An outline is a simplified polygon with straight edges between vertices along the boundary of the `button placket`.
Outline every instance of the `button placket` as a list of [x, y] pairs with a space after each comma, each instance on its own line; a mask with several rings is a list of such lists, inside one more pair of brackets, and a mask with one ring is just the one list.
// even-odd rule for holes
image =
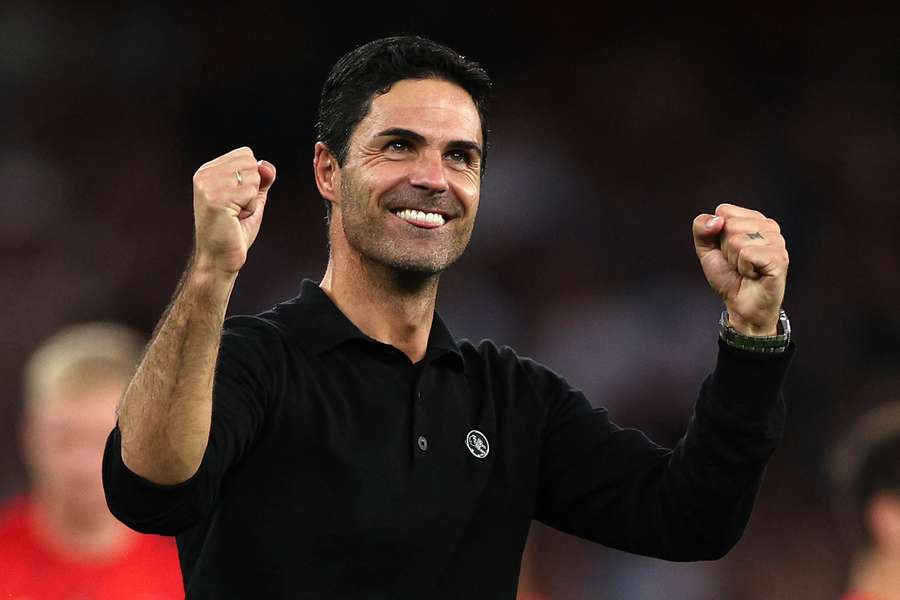
[[421, 456], [427, 453], [429, 448], [429, 440], [427, 436], [428, 430], [424, 406], [424, 397], [421, 390], [424, 377], [420, 376], [414, 391], [414, 428], [415, 442]]

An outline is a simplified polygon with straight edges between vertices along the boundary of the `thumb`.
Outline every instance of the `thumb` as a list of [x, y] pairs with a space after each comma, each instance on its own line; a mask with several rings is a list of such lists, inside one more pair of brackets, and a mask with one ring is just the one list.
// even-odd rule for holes
[[257, 161], [260, 183], [257, 196], [251, 199], [241, 210], [238, 216], [239, 219], [243, 220], [255, 214], [259, 208], [264, 206], [268, 190], [275, 180], [276, 172], [274, 165], [264, 160]]
[[258, 172], [260, 176], [260, 183], [259, 190], [260, 194], [265, 194], [272, 185], [276, 177], [276, 170], [274, 165], [264, 160], [260, 160], [258, 163]]
[[716, 216], [707, 214], [701, 214], [696, 217], [693, 222], [692, 229], [694, 244], [697, 255], [701, 258], [712, 251], [716, 251], [720, 250], [718, 238], [724, 226], [724, 218], [720, 216]]

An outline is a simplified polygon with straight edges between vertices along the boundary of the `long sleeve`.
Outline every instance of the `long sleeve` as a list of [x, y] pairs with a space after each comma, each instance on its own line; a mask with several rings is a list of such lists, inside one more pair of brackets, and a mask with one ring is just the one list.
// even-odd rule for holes
[[536, 517], [550, 526], [621, 550], [671, 560], [703, 560], [720, 558], [738, 541], [748, 521], [767, 461], [781, 438], [786, 414], [781, 388], [794, 351], [793, 345], [783, 354], [756, 354], [736, 350], [721, 342], [715, 372], [704, 381], [685, 435], [672, 450], [656, 445], [639, 431], [620, 428], [610, 421], [604, 409], [593, 409], [583, 395], [558, 378], [538, 375], [537, 387], [556, 398], [549, 414], [543, 442]]

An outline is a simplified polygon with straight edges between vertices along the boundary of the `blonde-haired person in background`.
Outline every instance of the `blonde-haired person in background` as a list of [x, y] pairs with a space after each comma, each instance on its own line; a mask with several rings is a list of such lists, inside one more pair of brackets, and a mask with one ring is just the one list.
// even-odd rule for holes
[[0, 505], [0, 598], [107, 600], [165, 600], [184, 597], [174, 542], [170, 539], [134, 533], [118, 522], [107, 509], [101, 481], [101, 460], [106, 437], [115, 420], [116, 406], [139, 360], [144, 340], [132, 330], [112, 323], [93, 323], [68, 327], [53, 336], [34, 352], [26, 367], [20, 439], [29, 481], [29, 491]]
[[900, 401], [878, 406], [863, 415], [838, 444], [831, 458], [830, 472], [835, 491], [835, 504], [844, 532], [852, 546], [848, 591], [842, 600], [900, 600]]

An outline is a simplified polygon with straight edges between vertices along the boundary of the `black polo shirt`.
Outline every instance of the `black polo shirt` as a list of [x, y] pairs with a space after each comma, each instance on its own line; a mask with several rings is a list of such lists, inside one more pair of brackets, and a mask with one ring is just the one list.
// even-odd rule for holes
[[121, 461], [119, 431], [109, 435], [102, 475], [112, 513], [138, 531], [176, 535], [188, 599], [248, 598], [420, 598], [515, 599], [521, 555], [531, 519], [615, 548], [673, 560], [713, 559], [723, 555], [741, 537], [766, 463], [780, 436], [785, 412], [779, 392], [793, 349], [782, 355], [753, 355], [721, 345], [715, 372], [704, 382], [686, 435], [673, 451], [657, 446], [638, 431], [619, 428], [556, 373], [493, 342], [456, 342], [436, 314], [424, 359], [414, 366], [400, 350], [367, 337], [353, 325], [314, 282], [305, 280], [299, 296], [257, 316], [228, 318], [216, 370], [211, 437], [202, 464], [192, 479], [175, 486], [154, 485], [129, 471]]

